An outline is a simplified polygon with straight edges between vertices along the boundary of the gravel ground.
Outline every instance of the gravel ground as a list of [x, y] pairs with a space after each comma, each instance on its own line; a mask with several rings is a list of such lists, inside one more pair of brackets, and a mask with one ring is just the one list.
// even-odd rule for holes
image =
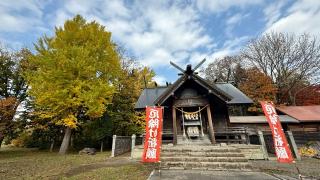
[[302, 177], [306, 177], [308, 179], [318, 179], [320, 180], [320, 161], [319, 159], [311, 158], [304, 158], [303, 157], [301, 161], [297, 161], [294, 164], [280, 163], [277, 162], [276, 158], [271, 158], [271, 160], [267, 161], [251, 161], [252, 165], [252, 167], [256, 168], [256, 170], [264, 172], [271, 174], [281, 174], [290, 176], [295, 178], [299, 177], [298, 168], [300, 172], [302, 176]]

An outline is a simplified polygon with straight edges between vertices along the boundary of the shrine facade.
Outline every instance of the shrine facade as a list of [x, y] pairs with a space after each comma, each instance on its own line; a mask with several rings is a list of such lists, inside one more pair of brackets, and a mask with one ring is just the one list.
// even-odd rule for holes
[[246, 106], [251, 104], [253, 101], [230, 83], [217, 83], [211, 84], [199, 76], [195, 70], [199, 67], [201, 63], [193, 69], [190, 64], [184, 70], [173, 63], [170, 63], [181, 71], [180, 76], [174, 83], [163, 87], [145, 88], [137, 101], [135, 108], [138, 110], [144, 110], [146, 106], [160, 106], [164, 107], [163, 126], [163, 142], [166, 142], [176, 144], [199, 142], [209, 142], [213, 144], [224, 140], [227, 138], [236, 141], [245, 140], [241, 135], [241, 131], [234, 133], [238, 129], [233, 127], [233, 131], [231, 131], [228, 108], [236, 106]]

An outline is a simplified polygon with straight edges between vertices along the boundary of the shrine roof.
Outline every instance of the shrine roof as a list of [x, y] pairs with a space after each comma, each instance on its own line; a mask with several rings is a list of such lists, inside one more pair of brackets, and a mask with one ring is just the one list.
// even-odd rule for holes
[[138, 100], [135, 105], [135, 108], [138, 109], [145, 108], [147, 106], [153, 106], [155, 105], [154, 102], [167, 88], [168, 87], [157, 87], [153, 88], [147, 88], [143, 90]]
[[228, 104], [249, 104], [253, 103], [253, 101], [237, 88], [231, 84], [229, 83], [216, 83], [215, 85], [222, 91], [231, 96], [232, 98], [231, 100], [226, 103]]
[[[236, 87], [229, 83], [215, 83], [214, 86], [217, 89], [231, 98], [230, 99], [230, 100], [226, 103], [230, 105], [239, 104], [249, 104], [253, 103], [253, 101], [238, 89]], [[172, 87], [172, 85], [168, 87], [163, 87], [147, 88], [143, 90], [135, 106], [136, 109], [141, 109], [146, 107], [147, 106], [154, 106], [155, 104], [155, 100], [156, 100]]]
[[155, 101], [154, 103], [157, 104], [162, 104], [177, 90], [185, 83], [189, 80], [192, 80], [199, 85], [204, 88], [208, 90], [209, 92], [217, 97], [223, 101], [229, 101], [233, 98], [230, 95], [224, 92], [218, 88], [217, 87], [215, 84], [210, 84], [205, 80], [196, 74], [192, 73], [193, 74], [185, 74], [182, 76], [165, 90]]
[[[264, 116], [230, 116], [229, 119], [230, 119], [230, 123], [263, 123], [268, 123], [266, 117]], [[285, 123], [299, 123], [299, 121], [298, 120], [287, 115], [279, 115], [280, 122]]]
[[282, 113], [292, 117], [300, 121], [305, 122], [319, 122], [320, 120], [320, 105], [315, 105], [311, 106], [280, 106], [275, 108]]

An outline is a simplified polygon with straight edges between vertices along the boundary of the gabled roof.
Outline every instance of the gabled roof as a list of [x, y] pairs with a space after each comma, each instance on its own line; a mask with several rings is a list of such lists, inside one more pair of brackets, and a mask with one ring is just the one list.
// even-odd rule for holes
[[163, 104], [171, 95], [173, 93], [182, 85], [189, 79], [191, 79], [193, 80], [204, 88], [207, 89], [213, 94], [219, 98], [223, 101], [228, 101], [232, 99], [232, 97], [225, 93], [214, 85], [210, 85], [203, 79], [197, 75], [195, 74], [184, 74], [183, 76], [179, 78], [176, 82], [166, 89], [163, 94], [158, 97], [154, 102], [156, 104]]
[[[165, 87], [147, 88], [143, 90], [135, 106], [136, 109], [141, 109], [146, 107], [147, 106], [152, 106], [156, 105], [155, 100], [159, 98], [167, 89], [173, 88], [172, 84], [171, 86]], [[218, 83], [214, 85], [225, 93], [227, 93], [231, 98], [232, 99], [226, 103], [230, 105], [239, 104], [249, 104], [253, 101], [249, 98], [238, 89], [231, 84], [227, 83]]]
[[276, 107], [277, 110], [298, 120], [302, 122], [320, 122], [320, 105], [315, 105], [311, 106], [282, 106]]
[[139, 109], [147, 107], [145, 106], [163, 105], [167, 99], [177, 91], [182, 85], [190, 80], [194, 81], [196, 83], [200, 86], [207, 90], [209, 94], [211, 94], [228, 104], [250, 104], [254, 102], [239, 90], [231, 84], [227, 83], [221, 84], [210, 84], [205, 80], [199, 76], [194, 72], [200, 65], [204, 63], [205, 59], [204, 58], [193, 70], [191, 65], [187, 65], [186, 70], [184, 70], [172, 62], [169, 63], [179, 70], [183, 72], [181, 77], [171, 85], [167, 87], [158, 87], [150, 89], [151, 88], [144, 89], [137, 102], [134, 108]]

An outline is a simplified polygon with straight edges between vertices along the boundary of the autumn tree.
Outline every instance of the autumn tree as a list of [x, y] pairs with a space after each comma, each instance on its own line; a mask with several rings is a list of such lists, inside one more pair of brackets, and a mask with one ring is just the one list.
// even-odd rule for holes
[[134, 107], [141, 93], [145, 86], [151, 85], [152, 79], [155, 75], [155, 74], [150, 68], [142, 66], [133, 58], [129, 57], [122, 52], [121, 55], [121, 65], [122, 69], [121, 74], [119, 79], [119, 83], [118, 90], [113, 99], [113, 103], [109, 106], [110, 114], [110, 118], [112, 121], [112, 133], [119, 135], [130, 135], [134, 133], [141, 133], [144, 127], [145, 120], [143, 113], [135, 111]]
[[276, 96], [277, 103], [282, 103], [291, 104], [293, 101], [294, 90], [296, 85], [302, 82], [314, 81], [315, 78], [320, 76], [320, 46], [316, 38], [306, 34], [300, 36], [296, 36], [291, 34], [287, 34], [272, 32], [273, 33], [268, 33], [250, 42], [242, 52], [242, 57], [250, 63], [250, 65], [258, 68], [266, 75], [270, 77], [278, 90]]
[[22, 76], [22, 72], [28, 57], [31, 54], [29, 50], [25, 49], [21, 49], [20, 51], [14, 52], [10, 52], [4, 48], [1, 47], [0, 50], [0, 147], [3, 140], [6, 135], [14, 130], [13, 119], [16, 113], [17, 109], [21, 102], [25, 100], [27, 95], [26, 94], [27, 86], [23, 77]]
[[116, 50], [116, 46], [111, 39], [111, 33], [106, 31], [105, 27], [94, 21], [89, 23], [79, 15], [78, 15], [71, 20], [67, 20], [62, 27], [55, 28], [55, 33], [53, 37], [45, 37], [40, 38], [38, 43], [35, 45], [36, 53], [29, 61], [29, 67], [25, 74], [25, 76], [30, 86], [30, 90], [29, 94], [34, 98], [36, 107], [35, 112], [40, 118], [48, 120], [56, 124], [65, 126], [65, 134], [59, 152], [61, 154], [65, 154], [69, 145], [72, 129], [76, 128], [82, 123], [84, 119], [94, 119], [102, 116], [106, 109], [106, 105], [111, 103], [113, 95], [117, 90], [117, 81], [120, 70], [119, 56]]
[[226, 56], [226, 57], [214, 59], [216, 60], [208, 65], [203, 71], [207, 80], [212, 83], [215, 82], [232, 82], [236, 87], [240, 83], [242, 78], [243, 78], [245, 70], [241, 62], [241, 58], [238, 56]]
[[250, 111], [256, 112], [258, 111], [258, 107], [260, 107], [260, 101], [266, 101], [266, 100], [270, 101], [274, 101], [276, 92], [277, 89], [274, 86], [270, 77], [269, 77], [263, 73], [257, 68], [248, 68], [245, 73], [245, 77], [239, 85], [239, 89], [245, 94], [252, 99], [254, 103], [249, 110]]

